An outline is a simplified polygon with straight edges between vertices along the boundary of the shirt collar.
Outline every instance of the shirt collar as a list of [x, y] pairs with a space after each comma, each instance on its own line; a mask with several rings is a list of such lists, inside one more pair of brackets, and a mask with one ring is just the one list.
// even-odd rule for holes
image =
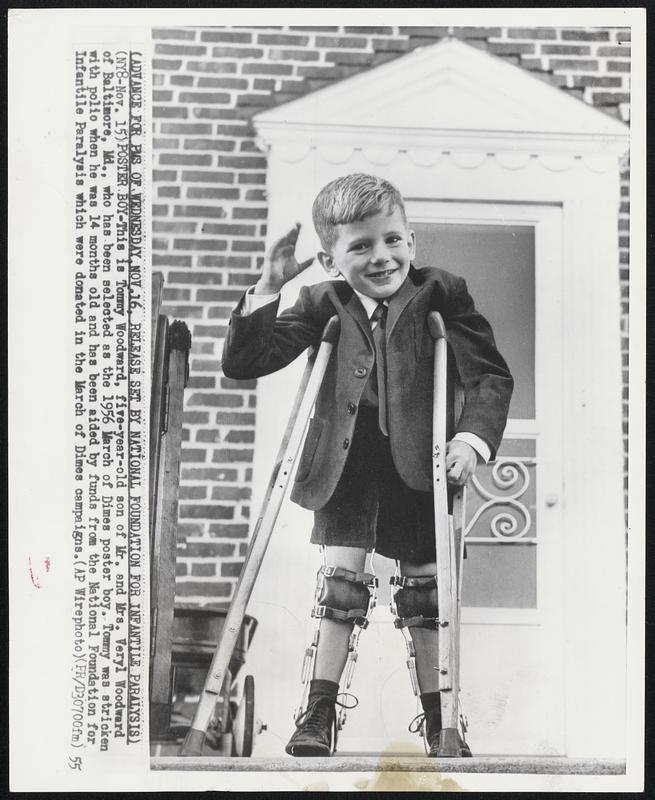
[[[369, 319], [372, 315], [378, 305], [378, 301], [353, 289], [353, 290], [360, 300]], [[389, 303], [388, 298], [383, 300], [384, 305], [388, 307]]]

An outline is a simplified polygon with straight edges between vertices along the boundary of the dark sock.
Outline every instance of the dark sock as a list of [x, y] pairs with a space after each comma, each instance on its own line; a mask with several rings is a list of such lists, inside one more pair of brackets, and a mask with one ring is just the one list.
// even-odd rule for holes
[[309, 696], [319, 695], [328, 696], [335, 699], [339, 691], [339, 684], [330, 680], [320, 679], [312, 679], [310, 683], [309, 692]]
[[440, 691], [434, 692], [427, 692], [420, 695], [421, 704], [423, 709], [426, 713], [440, 707]]

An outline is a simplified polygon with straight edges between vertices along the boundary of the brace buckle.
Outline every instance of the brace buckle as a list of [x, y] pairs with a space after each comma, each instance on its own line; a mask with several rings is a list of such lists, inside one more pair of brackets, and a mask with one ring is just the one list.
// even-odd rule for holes
[[334, 576], [336, 571], [336, 567], [332, 565], [322, 566], [321, 571], [324, 577], [332, 577]]

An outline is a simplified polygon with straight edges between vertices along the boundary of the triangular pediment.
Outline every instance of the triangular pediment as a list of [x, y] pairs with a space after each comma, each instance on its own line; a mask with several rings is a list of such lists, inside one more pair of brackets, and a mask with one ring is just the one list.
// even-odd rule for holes
[[627, 142], [628, 126], [535, 77], [525, 70], [458, 40], [444, 40], [286, 104], [257, 115], [254, 121], [264, 141], [277, 138], [276, 133], [283, 125], [286, 135], [296, 139], [300, 131], [365, 129], [373, 133], [388, 130], [424, 137], [431, 132], [442, 136], [449, 133], [525, 138], [570, 137], [591, 141], [603, 136], [605, 144]]

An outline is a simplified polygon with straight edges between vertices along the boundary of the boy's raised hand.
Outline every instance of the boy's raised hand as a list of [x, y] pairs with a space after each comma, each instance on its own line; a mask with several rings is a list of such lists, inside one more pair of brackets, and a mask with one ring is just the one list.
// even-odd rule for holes
[[448, 442], [446, 446], [446, 460], [447, 480], [449, 484], [457, 486], [464, 486], [469, 479], [474, 473], [477, 465], [478, 457], [475, 449], [466, 442], [456, 439]]
[[295, 249], [301, 227], [299, 222], [294, 227], [285, 235], [273, 243], [265, 257], [263, 266], [262, 275], [254, 288], [254, 294], [277, 294], [285, 283], [291, 280], [315, 261], [313, 257], [300, 263], [296, 260]]

